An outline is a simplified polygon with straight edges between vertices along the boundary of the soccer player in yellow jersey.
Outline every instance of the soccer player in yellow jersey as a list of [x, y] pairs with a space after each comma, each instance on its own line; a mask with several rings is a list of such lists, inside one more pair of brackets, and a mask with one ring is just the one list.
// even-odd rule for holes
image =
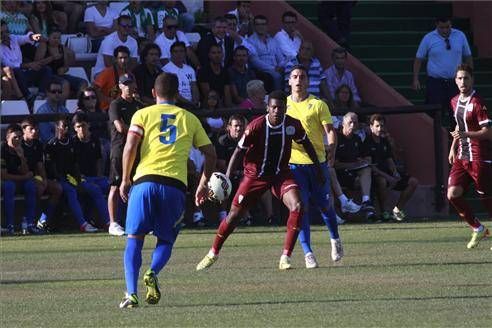
[[[343, 256], [343, 247], [339, 236], [335, 210], [330, 199], [331, 195], [329, 165], [333, 165], [336, 146], [336, 134], [333, 128], [331, 115], [325, 102], [308, 93], [309, 82], [306, 68], [301, 65], [293, 66], [289, 79], [289, 84], [291, 88], [291, 94], [287, 100], [287, 114], [301, 121], [304, 128], [315, 149], [325, 177], [325, 182], [322, 186], [317, 183], [315, 166], [302, 147], [293, 142], [290, 163], [291, 169], [299, 186], [303, 203], [308, 205], [312, 200], [321, 213], [322, 217], [328, 228], [330, 234], [332, 250], [331, 255], [333, 261], [339, 261]], [[310, 237], [310, 225], [309, 206], [306, 206], [301, 223], [301, 228], [299, 239], [305, 255], [306, 268], [317, 268], [318, 264], [311, 248]], [[325, 149], [324, 135], [327, 136], [328, 144]]]
[[[157, 239], [157, 243], [153, 253], [150, 267], [144, 275], [144, 283], [147, 287], [146, 302], [150, 304], [156, 304], [161, 296], [158, 285], [157, 276], [170, 258], [172, 248], [178, 234], [185, 207], [185, 194], [187, 182], [187, 163], [189, 151], [192, 146], [199, 149], [205, 156], [204, 170], [195, 194], [195, 201], [198, 205], [204, 202], [207, 194], [207, 182], [215, 166], [216, 157], [215, 150], [197, 117], [185, 110], [174, 105], [178, 92], [178, 80], [175, 74], [161, 73], [155, 81], [153, 92], [157, 104], [137, 111], [132, 118], [123, 154], [123, 173], [120, 188], [120, 196], [128, 205], [126, 226], [127, 242], [124, 254], [125, 277], [127, 292], [119, 308], [129, 308], [138, 306], [137, 283], [142, 260], [141, 254], [145, 235], [152, 230]], [[140, 159], [133, 180], [130, 173], [140, 145]]]

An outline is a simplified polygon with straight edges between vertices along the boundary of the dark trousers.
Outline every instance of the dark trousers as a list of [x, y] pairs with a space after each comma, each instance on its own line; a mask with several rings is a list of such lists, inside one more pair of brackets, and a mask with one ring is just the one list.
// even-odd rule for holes
[[320, 1], [318, 5], [318, 18], [322, 28], [328, 36], [338, 43], [343, 45], [347, 45], [350, 37], [352, 9], [355, 2], [353, 1]]
[[449, 125], [451, 130], [453, 131], [456, 124], [454, 118], [453, 110], [450, 104], [451, 99], [459, 93], [459, 91], [454, 80], [455, 79], [441, 79], [430, 77], [428, 76], [426, 86], [426, 104], [440, 104], [442, 107], [443, 119], [446, 121], [442, 122], [446, 125]]
[[28, 89], [30, 86], [34, 86], [38, 87], [40, 92], [46, 93], [46, 88], [49, 82], [53, 76], [52, 70], [49, 66], [45, 66], [37, 71], [29, 69], [14, 68], [14, 74], [20, 89], [24, 97], [28, 98], [31, 95]]

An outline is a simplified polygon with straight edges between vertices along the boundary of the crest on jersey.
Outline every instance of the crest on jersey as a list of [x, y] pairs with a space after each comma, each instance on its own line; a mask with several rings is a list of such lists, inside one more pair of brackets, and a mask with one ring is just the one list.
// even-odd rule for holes
[[242, 194], [238, 196], [238, 202], [239, 204], [243, 201], [244, 197]]
[[289, 135], [294, 135], [295, 133], [295, 127], [291, 126], [287, 126], [286, 129], [286, 134]]

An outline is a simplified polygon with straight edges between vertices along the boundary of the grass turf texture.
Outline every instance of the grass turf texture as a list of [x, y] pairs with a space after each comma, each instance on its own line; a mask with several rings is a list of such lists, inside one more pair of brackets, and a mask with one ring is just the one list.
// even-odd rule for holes
[[[126, 326], [130, 327], [153, 326], [267, 327], [347, 326], [403, 326], [490, 327], [492, 320], [492, 241], [484, 240], [477, 249], [467, 250], [466, 245], [471, 233], [462, 223], [453, 222], [362, 225], [348, 225], [340, 227], [346, 254], [341, 264], [332, 264], [328, 234], [323, 226], [313, 227], [312, 241], [321, 268], [305, 270], [302, 252], [298, 243], [293, 255], [293, 270], [282, 272], [277, 269], [284, 236], [284, 228], [240, 228], [226, 242], [218, 262], [206, 272], [195, 272], [195, 266], [210, 248], [214, 230], [186, 230], [181, 233], [168, 266], [159, 275], [163, 296], [159, 304], [152, 306], [143, 303], [145, 289], [141, 277], [139, 284], [140, 308], [120, 310], [117, 306], [123, 295], [124, 287], [122, 260], [125, 238], [117, 238], [104, 234], [66, 234], [43, 236], [1, 238], [1, 275], [0, 298], [2, 327], [51, 327], [68, 326], [89, 327]], [[150, 236], [146, 239], [141, 275], [147, 268], [156, 237]], [[484, 222], [491, 228], [492, 222]]]

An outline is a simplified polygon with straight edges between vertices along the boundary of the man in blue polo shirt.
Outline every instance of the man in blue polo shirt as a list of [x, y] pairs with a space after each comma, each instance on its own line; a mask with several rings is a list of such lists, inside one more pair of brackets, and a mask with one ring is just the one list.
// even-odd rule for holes
[[[423, 60], [427, 60], [426, 104], [440, 104], [449, 110], [450, 116], [452, 118], [452, 114], [450, 106], [450, 101], [458, 92], [454, 79], [457, 66], [463, 62], [473, 66], [472, 59], [472, 54], [468, 43], [465, 34], [459, 30], [452, 28], [450, 17], [440, 17], [436, 19], [436, 29], [426, 34], [419, 45], [413, 67], [413, 77], [412, 88], [419, 91], [421, 87], [418, 76]], [[455, 121], [451, 118], [450, 123]]]

